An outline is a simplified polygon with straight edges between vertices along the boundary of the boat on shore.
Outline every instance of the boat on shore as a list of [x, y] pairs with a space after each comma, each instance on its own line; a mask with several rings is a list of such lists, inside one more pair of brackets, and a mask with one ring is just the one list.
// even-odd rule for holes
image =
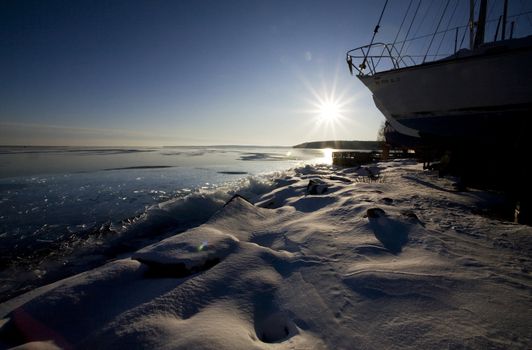
[[[506, 16], [507, 0], [504, 5], [504, 17], [500, 17], [494, 42], [485, 42], [487, 0], [481, 0], [477, 22], [470, 16], [470, 48], [457, 49], [458, 28], [449, 29], [456, 32], [454, 53], [449, 56], [429, 61], [428, 49], [422, 62], [417, 64], [413, 58], [399, 48], [397, 44], [371, 43], [346, 52], [350, 71], [372, 92], [375, 104], [385, 117], [390, 126], [400, 134], [428, 142], [437, 140], [439, 144], [460, 144], [473, 142], [486, 147], [518, 143], [522, 145], [530, 129], [532, 113], [532, 36], [513, 38], [513, 22], [508, 36], [504, 30], [508, 26]], [[501, 21], [503, 29], [499, 37]], [[379, 30], [377, 25], [374, 35]]]

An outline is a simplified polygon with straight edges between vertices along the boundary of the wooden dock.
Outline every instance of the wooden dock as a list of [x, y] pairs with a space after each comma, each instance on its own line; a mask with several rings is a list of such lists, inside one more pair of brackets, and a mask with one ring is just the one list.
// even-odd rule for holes
[[365, 152], [361, 151], [341, 151], [333, 152], [332, 155], [333, 165], [339, 166], [350, 167], [354, 166], [367, 164], [378, 161], [385, 160], [397, 159], [402, 158], [416, 158], [416, 153], [411, 153], [406, 151], [400, 150], [386, 150], [384, 151], [380, 150], [378, 151], [369, 151]]
[[333, 165], [340, 166], [346, 166], [346, 167], [366, 164], [370, 163], [374, 161], [379, 158], [377, 152], [338, 151], [340, 152], [333, 152], [332, 157]]

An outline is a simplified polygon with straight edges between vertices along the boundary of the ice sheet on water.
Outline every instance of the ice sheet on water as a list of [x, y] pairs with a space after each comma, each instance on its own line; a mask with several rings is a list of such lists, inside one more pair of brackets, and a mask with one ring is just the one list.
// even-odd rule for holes
[[88, 154], [92, 153], [97, 154], [123, 154], [127, 153], [150, 152], [156, 151], [156, 149], [150, 148], [133, 148], [117, 147], [113, 148], [103, 147], [96, 147], [92, 148], [82, 147], [67, 147], [59, 146], [55, 147], [51, 146], [0, 146], [0, 154], [18, 154], [59, 153], [81, 153]]
[[[116, 172], [101, 172], [97, 174], [77, 174], [65, 176], [33, 177], [25, 180], [22, 186], [11, 186], [9, 190], [2, 192], [2, 198], [8, 198], [0, 203], [2, 215], [0, 219], [0, 277], [11, 282], [5, 284], [0, 292], [7, 299], [22, 288], [36, 287], [29, 280], [41, 284], [56, 278], [59, 269], [66, 274], [79, 272], [106, 260], [137, 249], [166, 236], [203, 223], [233, 195], [237, 192], [251, 198], [270, 190], [276, 185], [272, 180], [276, 175], [240, 178], [218, 185], [204, 183], [200, 186], [184, 187], [185, 182], [169, 181], [170, 173], [165, 176], [165, 187], [161, 184], [154, 189], [154, 174], [148, 174], [149, 170], [131, 170]], [[14, 271], [22, 270], [31, 272], [13, 280]]]
[[240, 160], [249, 161], [258, 161], [256, 160], [265, 161], [274, 161], [282, 159], [287, 156], [284, 154], [257, 152], [251, 153], [245, 152], [247, 153], [243, 153], [240, 157]]
[[[203, 222], [237, 191], [248, 198], [271, 189], [272, 183], [256, 175], [290, 168], [298, 165], [301, 160], [308, 161], [316, 157], [315, 152], [300, 150], [288, 152], [283, 148], [215, 147], [128, 148], [39, 147], [0, 147], [0, 218], [0, 279], [6, 280], [5, 290], [15, 291], [23, 285], [31, 289], [32, 283], [22, 283], [37, 278], [45, 279], [60, 268], [69, 273], [78, 272], [97, 263], [143, 246], [159, 239], [169, 232], [175, 233]], [[252, 162], [240, 160], [242, 154], [253, 155], [258, 154], [275, 155], [276, 159], [257, 157]], [[0, 290], [3, 297], [10, 296]]]

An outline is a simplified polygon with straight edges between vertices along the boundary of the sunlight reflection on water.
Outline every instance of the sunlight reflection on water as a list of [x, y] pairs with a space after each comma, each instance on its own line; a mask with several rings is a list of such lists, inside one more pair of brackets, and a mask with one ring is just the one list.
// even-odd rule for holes
[[334, 150], [330, 148], [326, 148], [321, 150], [323, 154], [323, 156], [320, 162], [328, 165], [332, 165], [333, 161], [332, 157], [333, 153]]

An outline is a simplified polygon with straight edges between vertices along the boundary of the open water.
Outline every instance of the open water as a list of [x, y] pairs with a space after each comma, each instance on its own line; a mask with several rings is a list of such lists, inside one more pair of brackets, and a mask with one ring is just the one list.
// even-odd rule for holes
[[331, 162], [329, 157], [319, 150], [230, 146], [214, 147], [112, 148], [46, 147], [0, 147], [0, 282], [0, 301], [44, 283], [87, 269], [127, 253], [172, 234], [203, 223], [233, 195], [238, 193], [251, 199], [274, 188], [276, 180], [288, 169], [311, 163]]

